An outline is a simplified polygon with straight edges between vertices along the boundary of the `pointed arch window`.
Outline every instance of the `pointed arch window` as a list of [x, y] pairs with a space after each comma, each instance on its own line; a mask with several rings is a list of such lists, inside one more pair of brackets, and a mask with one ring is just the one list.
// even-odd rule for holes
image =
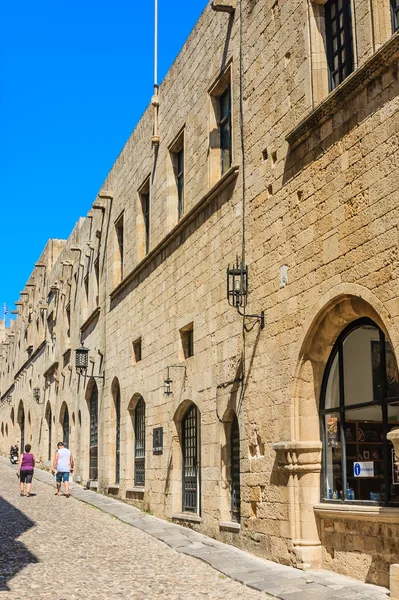
[[388, 431], [399, 426], [399, 375], [396, 359], [392, 348], [383, 331], [371, 319], [363, 318], [352, 323], [342, 332], [334, 346], [326, 366], [322, 386], [320, 411], [323, 448], [324, 499], [329, 501], [346, 502], [376, 502], [384, 504], [399, 503], [399, 471], [397, 467], [392, 444], [386, 438]]
[[98, 389], [96, 384], [94, 382], [91, 392], [89, 407], [90, 415], [90, 442], [89, 455], [90, 459], [89, 466], [89, 476], [90, 480], [97, 480], [98, 476]]
[[135, 413], [135, 428], [134, 426], [135, 434], [135, 461], [134, 482], [136, 487], [144, 487], [145, 483], [145, 402], [141, 397], [136, 406]]

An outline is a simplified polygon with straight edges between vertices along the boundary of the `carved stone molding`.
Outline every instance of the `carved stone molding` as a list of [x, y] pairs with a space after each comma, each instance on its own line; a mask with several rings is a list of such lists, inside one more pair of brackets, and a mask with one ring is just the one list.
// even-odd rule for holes
[[352, 99], [354, 95], [391, 66], [397, 62], [399, 54], [399, 30], [363, 65], [346, 78], [335, 90], [308, 115], [286, 136], [286, 140], [292, 148], [295, 147], [308, 137], [310, 133], [324, 122], [330, 118]]
[[272, 448], [276, 451], [278, 465], [279, 469], [292, 473], [310, 473], [308, 472], [319, 473], [321, 470], [321, 462], [322, 442], [318, 441], [283, 441], [273, 444]]

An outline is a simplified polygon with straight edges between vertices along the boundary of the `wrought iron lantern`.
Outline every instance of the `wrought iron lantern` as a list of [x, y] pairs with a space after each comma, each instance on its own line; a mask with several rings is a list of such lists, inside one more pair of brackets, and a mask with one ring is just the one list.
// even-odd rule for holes
[[75, 350], [75, 364], [76, 372], [80, 375], [85, 376], [87, 371], [88, 365], [88, 359], [89, 349], [84, 347], [83, 345]]
[[33, 389], [33, 396], [37, 403], [39, 404], [40, 396], [40, 388], [36, 387], [34, 388]]
[[259, 314], [247, 314], [239, 309], [245, 309], [248, 299], [248, 266], [241, 261], [240, 264], [237, 255], [236, 262], [233, 266], [228, 265], [227, 272], [227, 298], [230, 306], [234, 307], [240, 315], [246, 318], [253, 318], [260, 321], [261, 330], [264, 328], [264, 310]]
[[164, 394], [167, 396], [171, 396], [173, 393], [172, 388], [172, 384], [173, 382], [169, 376], [165, 379], [164, 384]]

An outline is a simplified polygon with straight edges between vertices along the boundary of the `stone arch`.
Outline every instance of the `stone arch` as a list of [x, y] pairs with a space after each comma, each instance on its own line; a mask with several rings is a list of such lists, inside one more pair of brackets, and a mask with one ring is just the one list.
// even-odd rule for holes
[[[233, 477], [236, 485], [236, 469], [232, 469], [233, 448], [232, 447], [232, 434], [238, 430], [239, 434], [239, 459], [238, 468], [239, 470], [242, 457], [242, 443], [241, 436], [243, 429], [240, 425], [237, 413], [232, 407], [227, 407], [222, 418], [221, 439], [220, 472], [221, 470], [220, 485], [220, 501], [221, 521], [233, 521], [232, 510], [232, 503]], [[235, 494], [239, 493], [239, 472], [238, 474], [238, 488], [234, 485]], [[238, 521], [237, 514], [233, 518]], [[234, 466], [237, 466], [234, 461]]]
[[18, 406], [17, 415], [17, 422], [19, 429], [18, 433], [19, 439], [15, 441], [19, 444], [20, 450], [23, 450], [26, 442], [25, 435], [25, 415], [24, 404], [21, 398]]
[[119, 379], [115, 376], [113, 379], [111, 386], [111, 391], [112, 401], [110, 407], [109, 449], [108, 453], [110, 465], [109, 479], [111, 484], [120, 484], [121, 464], [121, 389]]
[[290, 489], [290, 522], [294, 553], [299, 567], [320, 566], [322, 562], [321, 543], [313, 507], [320, 502], [320, 482], [322, 445], [320, 437], [319, 405], [323, 379], [326, 366], [335, 343], [341, 332], [351, 323], [366, 316], [382, 329], [394, 349], [399, 338], [389, 314], [372, 292], [356, 284], [343, 284], [332, 289], [315, 304], [303, 327], [303, 334], [297, 345], [296, 355], [298, 358], [291, 390], [292, 403], [291, 414], [291, 439], [274, 444], [278, 464], [287, 477], [287, 485]]
[[83, 441], [81, 452], [83, 462], [83, 466], [82, 470], [84, 477], [90, 480], [98, 480], [98, 467], [99, 463], [98, 458], [100, 409], [100, 403], [98, 386], [94, 378], [90, 378], [86, 390], [85, 398], [86, 400], [86, 409], [83, 418], [84, 431], [82, 435]]
[[70, 422], [68, 404], [64, 401], [61, 406], [59, 414], [58, 437], [64, 442], [65, 446], [69, 448], [70, 444]]
[[[144, 416], [145, 414], [146, 403], [142, 394], [136, 391], [131, 398], [127, 408], [128, 416], [126, 422], [126, 429], [125, 433], [126, 439], [126, 473], [128, 481], [134, 482], [135, 478], [136, 441], [136, 410], [139, 402], [144, 402]], [[145, 437], [145, 447], [148, 447], [146, 436]]]
[[49, 400], [46, 405], [45, 413], [44, 426], [44, 434], [43, 439], [44, 451], [44, 455], [47, 461], [51, 461], [52, 449], [52, 434], [53, 430], [52, 425], [52, 410], [51, 405]]

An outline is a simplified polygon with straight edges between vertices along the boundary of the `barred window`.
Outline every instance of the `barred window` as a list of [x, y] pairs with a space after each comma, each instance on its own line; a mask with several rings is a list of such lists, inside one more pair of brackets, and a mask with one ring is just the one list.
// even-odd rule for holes
[[399, 28], [399, 0], [391, 0], [391, 8], [392, 22], [392, 26], [393, 32], [396, 32]]
[[134, 480], [135, 486], [144, 487], [145, 483], [145, 403], [142, 397], [137, 404], [135, 411], [135, 428], [134, 426], [135, 434], [135, 473]]
[[327, 55], [330, 79], [329, 83], [330, 91], [336, 88], [353, 70], [353, 44], [351, 14], [350, 0], [329, 0], [325, 5], [325, 16]]

